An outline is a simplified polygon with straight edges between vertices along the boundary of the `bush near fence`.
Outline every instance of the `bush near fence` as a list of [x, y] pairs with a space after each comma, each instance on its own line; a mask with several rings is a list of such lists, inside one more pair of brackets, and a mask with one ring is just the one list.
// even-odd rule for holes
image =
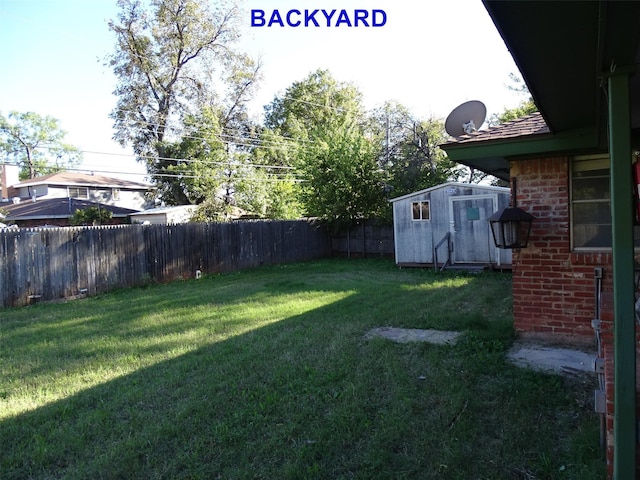
[[204, 274], [230, 272], [258, 266], [311, 260], [331, 256], [331, 238], [326, 229], [311, 221], [250, 221], [226, 223], [195, 223], [168, 225], [129, 225], [94, 227], [41, 228], [13, 230], [0, 231], [0, 300], [3, 306], [20, 306], [35, 302], [95, 294], [115, 288], [139, 285], [150, 281], [165, 282], [183, 278], [193, 278], [198, 270]]

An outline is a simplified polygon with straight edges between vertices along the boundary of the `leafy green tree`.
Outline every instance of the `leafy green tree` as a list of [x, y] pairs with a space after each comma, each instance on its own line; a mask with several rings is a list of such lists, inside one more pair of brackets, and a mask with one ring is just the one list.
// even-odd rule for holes
[[503, 123], [517, 119], [538, 111], [538, 109], [534, 102], [532, 97], [526, 85], [522, 79], [515, 74], [511, 73], [509, 76], [512, 84], [506, 88], [527, 97], [514, 107], [505, 109], [502, 113], [494, 113], [491, 117], [489, 123], [492, 127]]
[[459, 180], [461, 173], [461, 168], [449, 160], [443, 150], [438, 147], [446, 138], [443, 122], [438, 119], [416, 120], [405, 106], [394, 102], [387, 102], [381, 107], [373, 111], [370, 116], [370, 127], [380, 146], [379, 162], [386, 174], [386, 188], [389, 195], [395, 197], [440, 184], [446, 181]]
[[366, 138], [360, 128], [352, 123], [346, 123], [313, 134], [314, 144], [306, 149], [301, 168], [305, 179], [302, 198], [308, 215], [320, 218], [328, 223], [333, 229], [338, 230], [349, 227], [358, 219], [375, 217], [380, 214], [386, 203], [383, 193], [383, 175], [377, 163], [375, 143]]
[[4, 220], [8, 214], [8, 211], [5, 209], [1, 207], [0, 208], [0, 224], [1, 222], [4, 226]]
[[491, 124], [493, 126], [517, 119], [538, 111], [538, 109], [531, 97], [530, 99], [521, 101], [516, 107], [510, 108], [492, 117]]
[[294, 168], [271, 173], [279, 175], [276, 194], [290, 196], [286, 204], [271, 196], [271, 214], [292, 216], [298, 213], [321, 217], [336, 228], [347, 226], [356, 219], [377, 214], [384, 201], [384, 183], [376, 158], [376, 145], [373, 139], [365, 137], [366, 118], [361, 93], [354, 85], [337, 81], [327, 70], [316, 70], [301, 81], [295, 82], [265, 108], [265, 128], [261, 135], [261, 144], [253, 151], [257, 162], [264, 162], [273, 166]]
[[170, 187], [169, 191], [163, 190], [160, 197], [168, 203], [180, 198], [184, 204], [196, 204], [201, 206], [196, 219], [200, 221], [218, 221], [229, 218], [235, 207], [262, 217], [267, 216], [270, 193], [269, 184], [281, 177], [273, 178], [263, 165], [252, 163], [254, 157], [233, 142], [233, 137], [223, 134], [220, 125], [220, 112], [205, 108], [199, 115], [188, 117], [185, 121], [186, 133], [179, 142], [167, 143], [162, 147], [169, 156], [157, 174], [170, 176], [174, 180], [164, 184], [165, 188]]
[[198, 205], [198, 207], [192, 216], [190, 222], [223, 222], [228, 221], [233, 217], [235, 207], [220, 197], [214, 196], [210, 196], [205, 201]]
[[316, 70], [301, 81], [295, 82], [285, 90], [284, 95], [275, 98], [265, 109], [265, 127], [275, 132], [285, 138], [292, 139], [298, 142], [301, 148], [305, 148], [304, 143], [314, 140], [313, 136], [314, 132], [321, 131], [323, 127], [354, 121], [359, 122], [364, 120], [364, 110], [362, 106], [362, 94], [354, 85], [336, 81], [327, 70]]
[[263, 215], [268, 218], [279, 219], [294, 219], [302, 217], [303, 211], [300, 201], [300, 182], [295, 165], [300, 165], [299, 157], [305, 149], [299, 147], [299, 145], [306, 143], [287, 138], [267, 128], [262, 128], [257, 134], [257, 141], [251, 152], [251, 162], [260, 168], [263, 183], [267, 184], [268, 188], [265, 192], [266, 209]]
[[97, 225], [108, 224], [112, 217], [112, 213], [108, 210], [95, 206], [82, 209], [76, 209], [72, 216], [70, 218], [70, 223], [75, 226], [84, 225]]
[[34, 178], [38, 175], [44, 175], [61, 171], [79, 164], [82, 159], [81, 151], [76, 147], [64, 142], [66, 132], [60, 128], [60, 121], [50, 116], [42, 116], [36, 113], [30, 112], [23, 113], [12, 111], [6, 117], [0, 114], [0, 148], [8, 157], [12, 161], [21, 167], [20, 179]]
[[286, 174], [275, 178], [271, 183], [268, 192], [266, 217], [274, 219], [286, 219], [290, 220], [297, 219], [303, 216], [303, 206], [300, 200], [300, 183], [297, 178], [290, 174]]
[[[115, 139], [123, 145], [131, 145], [139, 160], [146, 163], [147, 169], [163, 193], [166, 201], [177, 204], [188, 202], [181, 177], [167, 176], [166, 171], [175, 165], [171, 144], [178, 141], [184, 134], [184, 120], [207, 108], [222, 112], [219, 118], [221, 129], [242, 129], [247, 118], [246, 103], [253, 94], [260, 76], [260, 64], [233, 49], [239, 36], [240, 9], [225, 2], [209, 2], [205, 0], [149, 0], [148, 7], [139, 0], [117, 0], [120, 11], [117, 21], [110, 21], [109, 26], [116, 36], [116, 49], [107, 60], [118, 80], [114, 94], [119, 98], [111, 116], [114, 121]], [[167, 198], [175, 192], [176, 198]]]
[[155, 167], [156, 177], [166, 179], [158, 184], [158, 196], [167, 204], [199, 204], [203, 202], [209, 197], [216, 194], [222, 187], [225, 180], [225, 170], [228, 165], [227, 145], [222, 139], [222, 129], [220, 125], [220, 112], [206, 107], [199, 115], [189, 115], [185, 120], [185, 132], [180, 140], [172, 143], [166, 141], [161, 148], [167, 157]]

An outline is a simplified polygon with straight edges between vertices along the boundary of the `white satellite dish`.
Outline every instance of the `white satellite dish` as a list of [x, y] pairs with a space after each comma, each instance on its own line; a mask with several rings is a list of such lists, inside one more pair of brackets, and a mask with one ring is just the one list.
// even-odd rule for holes
[[457, 137], [477, 131], [485, 121], [486, 115], [486, 107], [481, 101], [473, 100], [461, 104], [452, 111], [448, 116], [445, 122], [445, 129], [448, 134], [454, 137]]

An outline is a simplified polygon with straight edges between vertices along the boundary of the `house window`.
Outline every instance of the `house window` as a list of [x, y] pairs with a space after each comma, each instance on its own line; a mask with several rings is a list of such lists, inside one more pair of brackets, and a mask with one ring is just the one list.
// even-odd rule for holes
[[[612, 249], [612, 223], [610, 205], [610, 164], [608, 155], [576, 157], [572, 162], [571, 183], [571, 205], [572, 245], [575, 250]], [[640, 249], [640, 226], [634, 224], [634, 244], [636, 249]], [[631, 160], [629, 165], [631, 173]]]
[[610, 207], [610, 184], [609, 159], [607, 155], [595, 156], [576, 157], [572, 163], [571, 189], [572, 231], [573, 248], [578, 249], [593, 249], [612, 248], [612, 231]]
[[89, 197], [88, 192], [88, 188], [86, 187], [68, 187], [68, 196], [71, 198], [88, 199]]
[[430, 220], [430, 205], [429, 201], [421, 201], [419, 202], [412, 202], [412, 216], [413, 220]]
[[116, 188], [112, 189], [112, 198], [115, 202], [116, 201], [120, 200], [120, 189]]

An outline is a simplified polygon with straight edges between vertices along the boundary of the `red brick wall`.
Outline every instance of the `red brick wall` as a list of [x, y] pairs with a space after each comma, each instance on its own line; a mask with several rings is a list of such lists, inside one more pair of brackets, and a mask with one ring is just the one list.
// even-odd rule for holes
[[[601, 314], [601, 336], [602, 348], [600, 354], [605, 360], [606, 424], [606, 451], [609, 479], [612, 475], [614, 449], [613, 436], [614, 401], [614, 351], [613, 338], [614, 318], [611, 293], [613, 289], [612, 260], [610, 252], [571, 252], [570, 232], [569, 177], [569, 158], [565, 157], [549, 158], [511, 162], [511, 176], [516, 178], [517, 205], [536, 217], [533, 223], [529, 246], [519, 252], [514, 252], [513, 267], [514, 326], [520, 336], [537, 338], [556, 342], [595, 345], [595, 334], [590, 321], [596, 317], [596, 296], [594, 268], [601, 267], [603, 271]], [[640, 375], [640, 356], [636, 356], [637, 375]], [[640, 479], [640, 463], [637, 468]], [[638, 376], [635, 385], [640, 384]]]
[[603, 288], [611, 291], [611, 255], [604, 252], [572, 253], [570, 248], [569, 159], [564, 157], [531, 160], [511, 162], [511, 175], [517, 179], [517, 206], [535, 216], [528, 248], [514, 253], [513, 268], [514, 318], [516, 330], [522, 334], [580, 344], [589, 343], [594, 344], [594, 332], [590, 323], [596, 312], [594, 267], [604, 267]]

